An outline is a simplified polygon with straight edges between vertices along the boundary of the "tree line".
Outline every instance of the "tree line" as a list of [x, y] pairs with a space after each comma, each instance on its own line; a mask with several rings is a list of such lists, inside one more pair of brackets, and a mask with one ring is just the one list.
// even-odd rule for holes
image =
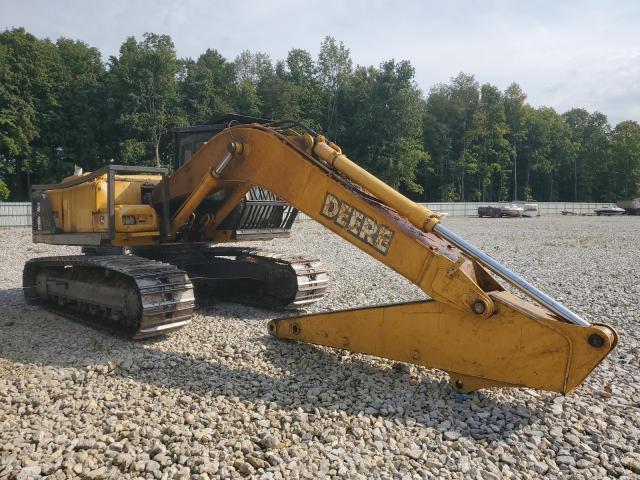
[[173, 151], [171, 128], [207, 123], [228, 112], [265, 118], [299, 120], [338, 143], [351, 159], [418, 201], [498, 201], [515, 199], [545, 201], [613, 201], [640, 193], [640, 124], [630, 119], [612, 127], [604, 114], [575, 108], [561, 114], [549, 107], [532, 108], [520, 86], [514, 82], [504, 92], [489, 83], [480, 84], [473, 75], [461, 73], [445, 84], [436, 84], [425, 95], [414, 82], [415, 70], [409, 61], [386, 60], [377, 66], [355, 66], [344, 44], [326, 36], [316, 58], [303, 49], [291, 49], [285, 59], [274, 61], [265, 53], [244, 51], [231, 61], [214, 49], [208, 49], [196, 59], [178, 57], [171, 37], [147, 32], [140, 41], [130, 36], [121, 46], [118, 55], [103, 61], [100, 51], [79, 40], [61, 38], [54, 42], [33, 36], [20, 27], [0, 33], [0, 199], [27, 200], [31, 183], [55, 183], [72, 172], [74, 163], [90, 171], [108, 163], [170, 165]]

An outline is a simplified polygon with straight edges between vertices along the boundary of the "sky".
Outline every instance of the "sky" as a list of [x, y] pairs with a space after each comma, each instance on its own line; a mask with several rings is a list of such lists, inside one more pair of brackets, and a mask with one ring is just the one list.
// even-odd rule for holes
[[275, 60], [284, 58], [291, 48], [303, 48], [316, 55], [323, 37], [330, 35], [349, 47], [354, 64], [375, 65], [392, 58], [411, 61], [416, 71], [416, 82], [426, 94], [435, 83], [445, 83], [459, 72], [472, 73], [480, 83], [491, 83], [504, 90], [513, 80], [520, 84], [533, 106], [549, 105], [561, 113], [575, 106], [605, 113], [613, 125], [627, 119], [640, 121], [640, 0], [597, 1], [585, 0], [577, 1], [506, 1], [488, 0], [476, 1], [330, 0], [318, 1], [290, 0], [260, 1], [172, 0], [112, 0], [100, 2], [65, 0], [0, 0], [0, 29], [20, 27], [41, 38], [57, 39], [62, 36], [81, 40], [100, 49], [106, 62], [110, 55], [117, 55], [120, 45], [129, 35], [140, 39], [145, 31], [171, 35], [179, 56], [196, 58], [208, 48], [214, 48], [231, 60], [245, 49], [266, 52]]

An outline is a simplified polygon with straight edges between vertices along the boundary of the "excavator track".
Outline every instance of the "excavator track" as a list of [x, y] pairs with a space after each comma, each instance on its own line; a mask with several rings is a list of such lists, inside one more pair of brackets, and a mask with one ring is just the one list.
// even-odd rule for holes
[[28, 303], [41, 305], [58, 314], [93, 324], [115, 329], [125, 335], [137, 340], [162, 335], [188, 325], [194, 309], [194, 296], [192, 283], [187, 274], [173, 265], [131, 255], [104, 255], [96, 256], [80, 255], [73, 256], [33, 258], [26, 263], [23, 273], [23, 287], [25, 297]]
[[[296, 255], [289, 255], [257, 249], [242, 249], [242, 253], [238, 256], [244, 261], [253, 261], [266, 264], [276, 265], [284, 270], [291, 270], [295, 273], [297, 289], [294, 298], [287, 304], [282, 303], [276, 306], [283, 308], [299, 308], [316, 302], [321, 299], [324, 295], [328, 286], [328, 276], [320, 261], [317, 259]], [[225, 249], [222, 246], [220, 250]]]
[[294, 255], [286, 255], [255, 248], [239, 247], [215, 247], [208, 244], [191, 244], [189, 245], [165, 245], [157, 247], [137, 247], [131, 250], [134, 254], [172, 264], [186, 271], [196, 285], [211, 291], [212, 295], [219, 299], [268, 308], [300, 308], [315, 302], [324, 296], [328, 283], [328, 274], [318, 259]]

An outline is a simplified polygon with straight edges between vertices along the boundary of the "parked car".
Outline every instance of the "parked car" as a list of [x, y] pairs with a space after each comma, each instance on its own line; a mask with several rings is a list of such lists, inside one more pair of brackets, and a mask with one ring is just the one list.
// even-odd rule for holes
[[625, 213], [625, 209], [612, 204], [608, 206], [598, 208], [594, 210], [595, 214], [599, 216], [612, 216], [621, 215]]

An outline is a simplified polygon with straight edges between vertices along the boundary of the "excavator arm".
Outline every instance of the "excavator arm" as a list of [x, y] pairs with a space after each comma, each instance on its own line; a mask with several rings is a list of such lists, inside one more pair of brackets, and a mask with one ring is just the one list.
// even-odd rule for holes
[[[448, 371], [452, 385], [463, 393], [486, 387], [525, 386], [567, 393], [576, 388], [617, 343], [617, 332], [605, 325], [593, 325], [579, 317], [442, 226], [438, 215], [408, 199], [349, 160], [336, 145], [310, 133], [259, 125], [240, 125], [226, 129], [207, 142], [197, 154], [168, 179], [172, 204], [179, 205], [171, 220], [171, 235], [178, 239], [203, 199], [217, 191], [227, 190], [227, 199], [205, 228], [212, 239], [216, 228], [249, 188], [254, 185], [269, 190], [346, 240], [410, 280], [429, 296], [432, 300], [276, 319], [267, 327], [273, 336], [359, 352]], [[541, 305], [534, 305], [505, 290], [488, 271], [501, 277]], [[161, 195], [160, 185], [152, 195], [157, 202]]]

